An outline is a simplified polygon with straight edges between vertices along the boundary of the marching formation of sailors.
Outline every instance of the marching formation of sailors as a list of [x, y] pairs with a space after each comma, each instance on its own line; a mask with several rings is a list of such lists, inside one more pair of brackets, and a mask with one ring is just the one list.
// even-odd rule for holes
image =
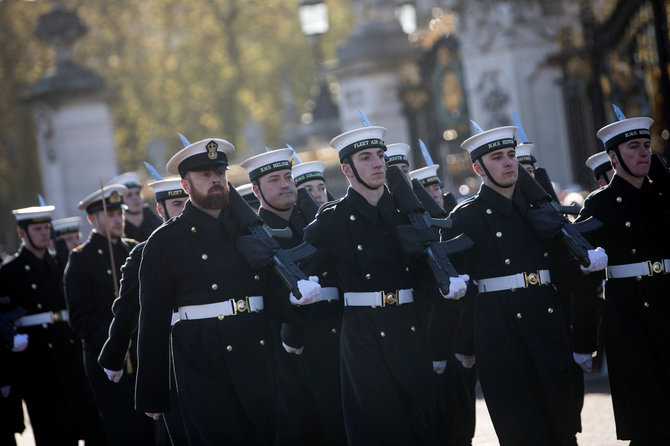
[[[626, 118], [618, 112], [619, 120], [597, 131], [605, 150], [585, 160], [600, 185], [579, 208], [561, 206], [545, 169], [539, 167], [520, 125], [481, 130], [462, 143], [482, 184], [477, 194], [460, 202], [444, 188], [437, 169], [425, 150], [426, 167], [411, 170], [408, 143], [385, 144], [386, 128], [367, 124], [334, 137], [331, 143], [350, 188], [337, 200], [328, 192], [323, 161], [301, 162], [291, 148], [271, 150], [243, 161], [250, 183], [234, 188], [226, 175], [236, 148], [224, 139], [209, 138], [187, 145], [170, 159], [165, 170], [175, 176], [151, 183], [159, 217], [144, 205], [137, 173], [122, 174], [78, 203], [93, 231], [82, 244], [79, 217], [51, 221], [53, 205], [13, 210], [22, 247], [0, 267], [0, 444], [14, 444], [14, 432], [23, 431], [22, 399], [27, 409], [37, 444], [163, 445], [257, 444], [262, 445], [471, 445], [475, 427], [475, 382], [479, 381], [500, 445], [576, 445], [584, 396], [583, 373], [591, 371], [595, 352], [605, 343], [617, 435], [635, 446], [670, 444], [670, 336], [668, 291], [670, 282], [670, 172], [660, 157], [651, 153], [651, 118]], [[604, 302], [597, 295], [604, 285]]]

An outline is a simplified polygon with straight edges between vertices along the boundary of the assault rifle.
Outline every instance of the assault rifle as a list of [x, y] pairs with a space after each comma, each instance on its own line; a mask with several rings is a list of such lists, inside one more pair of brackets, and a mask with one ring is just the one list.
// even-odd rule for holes
[[[307, 276], [297, 267], [296, 262], [310, 256], [316, 252], [316, 248], [305, 243], [289, 250], [282, 250], [279, 245], [273, 237], [273, 231], [265, 225], [259, 217], [239, 194], [232, 185], [229, 185], [229, 208], [234, 219], [239, 226], [249, 230], [250, 236], [243, 236], [238, 239], [238, 248], [252, 267], [259, 268], [270, 264], [287, 287], [297, 299], [302, 297], [297, 284], [298, 280], [308, 280]], [[251, 241], [243, 237], [252, 237]], [[254, 241], [257, 243], [243, 243], [246, 242]]]
[[[534, 227], [539, 232], [554, 232], [558, 233], [569, 249], [573, 256], [583, 266], [587, 268], [590, 264], [588, 251], [595, 248], [581, 235], [601, 227], [603, 223], [592, 217], [578, 224], [572, 224], [562, 212], [561, 207], [524, 168], [520, 167], [518, 172], [517, 186], [528, 201], [533, 209], [540, 209], [544, 211], [542, 216], [546, 227]], [[536, 225], [541, 224], [539, 219], [533, 219]]]
[[303, 215], [308, 221], [306, 222], [309, 224], [314, 220], [319, 209], [319, 204], [314, 198], [309, 190], [305, 188], [301, 188], [297, 190], [297, 199], [296, 204], [299, 209]]
[[408, 218], [412, 227], [424, 232], [426, 237], [423, 241], [423, 250], [425, 254], [430, 268], [443, 294], [449, 294], [450, 277], [459, 277], [448, 256], [468, 249], [474, 244], [464, 233], [448, 241], [440, 242], [430, 228], [435, 227], [443, 229], [451, 229], [451, 220], [434, 219], [425, 213], [425, 209], [417, 197], [402, 171], [396, 166], [390, 166], [387, 171], [387, 182], [395, 204], [400, 213]]

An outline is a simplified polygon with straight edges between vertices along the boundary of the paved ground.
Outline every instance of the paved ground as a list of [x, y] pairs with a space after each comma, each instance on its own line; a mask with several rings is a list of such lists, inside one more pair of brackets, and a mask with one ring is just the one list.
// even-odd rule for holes
[[[625, 446], [629, 442], [617, 441], [616, 437], [614, 419], [607, 378], [603, 376], [593, 376], [586, 380], [586, 393], [582, 415], [583, 432], [578, 435], [578, 443], [582, 446]], [[483, 398], [479, 397], [477, 403], [477, 423], [473, 446], [498, 446], [499, 444]], [[23, 435], [17, 437], [18, 446], [34, 446], [31, 430], [28, 426]]]
[[[577, 439], [580, 446], [627, 446], [629, 441], [617, 441], [616, 436], [614, 418], [607, 376], [591, 376], [586, 382], [585, 387], [586, 394], [582, 414], [582, 433], [578, 434]], [[498, 446], [499, 444], [483, 398], [477, 398], [477, 422], [473, 446]]]

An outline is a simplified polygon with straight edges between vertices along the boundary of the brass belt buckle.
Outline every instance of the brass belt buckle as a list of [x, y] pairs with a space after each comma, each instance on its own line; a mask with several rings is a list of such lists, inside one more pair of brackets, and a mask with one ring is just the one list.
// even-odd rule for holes
[[51, 323], [59, 321], [62, 319], [62, 315], [60, 311], [58, 312], [50, 312], [51, 318]]
[[647, 261], [647, 262], [649, 269], [649, 275], [651, 276], [655, 274], [658, 274], [665, 273], [664, 263], [662, 261], [650, 262], [652, 261]]
[[399, 305], [399, 300], [397, 291], [388, 292], [382, 291], [382, 306], [391, 305]]
[[528, 273], [524, 272], [524, 279], [525, 283], [524, 288], [528, 288], [528, 286], [532, 285], [536, 285], [540, 284], [540, 276], [539, 271], [534, 271], [536, 272]]
[[242, 313], [250, 310], [249, 301], [248, 296], [243, 299], [237, 300], [237, 301], [233, 299], [230, 300], [233, 308], [233, 312], [235, 316], [239, 313], [237, 312]]

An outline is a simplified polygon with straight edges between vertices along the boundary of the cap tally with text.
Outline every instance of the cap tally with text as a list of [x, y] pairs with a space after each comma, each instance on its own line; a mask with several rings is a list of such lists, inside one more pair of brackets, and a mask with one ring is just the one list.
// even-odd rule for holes
[[482, 156], [488, 153], [505, 148], [516, 148], [516, 141], [514, 137], [516, 126], [504, 126], [485, 131], [474, 135], [466, 140], [461, 144], [461, 148], [468, 152], [473, 162]]
[[295, 165], [292, 170], [295, 184], [298, 186], [308, 181], [315, 180], [320, 180], [325, 182], [324, 173], [323, 175], [326, 165], [324, 162], [318, 161], [311, 161]]
[[291, 158], [293, 154], [293, 150], [284, 148], [263, 153], [244, 160], [239, 165], [248, 171], [249, 178], [252, 182], [261, 177], [275, 171], [285, 169], [291, 169]]
[[106, 183], [106, 185], [117, 184], [121, 184], [129, 188], [141, 188], [141, 183], [139, 175], [135, 172], [127, 172], [119, 175], [113, 178]]
[[70, 217], [52, 220], [52, 227], [55, 237], [70, 233], [78, 233], [80, 230], [81, 221], [81, 217], [77, 216], [73, 217]]
[[340, 163], [349, 156], [356, 152], [370, 148], [380, 148], [386, 151], [387, 149], [383, 139], [387, 131], [386, 128], [378, 126], [368, 126], [348, 131], [337, 136], [330, 141], [330, 146], [338, 151]]
[[82, 210], [86, 210], [87, 214], [92, 214], [104, 209], [102, 199], [104, 194], [106, 209], [111, 210], [122, 208], [124, 207], [123, 200], [124, 196], [129, 192], [126, 186], [119, 184], [111, 184], [103, 188], [102, 191], [99, 189], [87, 196], [78, 203], [78, 209]]
[[532, 155], [532, 151], [534, 148], [534, 143], [523, 143], [516, 146], [516, 157], [519, 163], [524, 164], [534, 165], [537, 159]]
[[250, 183], [246, 183], [235, 188], [239, 194], [251, 207], [256, 208], [260, 207], [260, 202], [253, 192], [253, 185]]
[[589, 157], [585, 162], [586, 166], [592, 170], [596, 179], [597, 179], [603, 174], [612, 169], [613, 169], [609, 155], [606, 151], [602, 151], [595, 154]]
[[388, 159], [387, 163], [389, 166], [401, 163], [409, 164], [408, 153], [409, 155], [410, 147], [408, 144], [400, 143], [387, 144], [387, 148], [386, 155]]
[[215, 139], [209, 138], [191, 144], [176, 153], [167, 163], [166, 168], [167, 172], [173, 175], [179, 175], [183, 178], [188, 171], [219, 171], [228, 169], [228, 157], [234, 153], [235, 149], [231, 143], [222, 139]]
[[30, 224], [45, 223], [51, 222], [53, 213], [56, 207], [52, 206], [35, 206], [31, 207], [18, 209], [12, 211], [19, 226], [26, 226]]
[[149, 185], [154, 191], [156, 201], [166, 200], [180, 198], [188, 198], [188, 196], [182, 188], [181, 183], [181, 179], [178, 177], [172, 177], [150, 183]]
[[622, 120], [612, 123], [598, 130], [597, 136], [604, 144], [606, 151], [614, 150], [620, 144], [633, 139], [640, 138], [650, 139], [650, 128], [653, 123], [653, 119], [648, 117], [636, 117]]
[[438, 184], [442, 187], [442, 183], [437, 173], [438, 168], [440, 167], [439, 164], [434, 164], [410, 172], [410, 177], [413, 179], [418, 179], [421, 184], [425, 187], [434, 184]]

